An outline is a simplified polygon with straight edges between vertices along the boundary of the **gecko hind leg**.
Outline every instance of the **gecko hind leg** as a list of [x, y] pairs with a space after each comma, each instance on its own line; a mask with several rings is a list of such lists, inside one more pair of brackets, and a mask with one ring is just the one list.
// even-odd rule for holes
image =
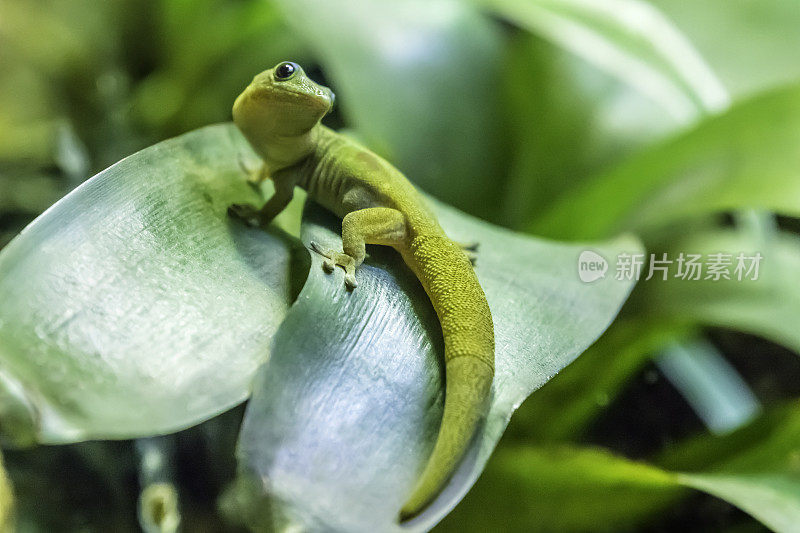
[[324, 270], [330, 274], [337, 265], [345, 269], [345, 286], [352, 291], [357, 285], [355, 274], [356, 270], [361, 264], [366, 256], [365, 244], [376, 244], [392, 246], [399, 243], [405, 239], [406, 231], [405, 217], [398, 210], [382, 207], [373, 207], [350, 212], [342, 220], [342, 233], [343, 251], [325, 250], [317, 243], [312, 241], [310, 245], [312, 250], [326, 258], [322, 265]]

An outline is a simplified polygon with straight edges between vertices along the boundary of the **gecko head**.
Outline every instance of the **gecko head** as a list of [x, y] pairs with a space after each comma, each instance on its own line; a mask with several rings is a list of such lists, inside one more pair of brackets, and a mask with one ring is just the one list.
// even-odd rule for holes
[[264, 133], [282, 136], [292, 136], [301, 135], [311, 130], [332, 107], [334, 100], [334, 94], [329, 88], [319, 85], [309, 78], [298, 64], [285, 60], [274, 67], [255, 76], [252, 82], [237, 98], [233, 107], [233, 118], [235, 123], [245, 134], [249, 132]]

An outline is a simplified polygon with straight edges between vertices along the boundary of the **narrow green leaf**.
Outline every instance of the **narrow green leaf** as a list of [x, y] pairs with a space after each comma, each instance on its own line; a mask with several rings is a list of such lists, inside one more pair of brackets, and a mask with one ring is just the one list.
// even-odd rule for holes
[[454, 0], [400, 0], [389, 2], [376, 2], [369, 0], [277, 0], [292, 25], [318, 55], [348, 122], [366, 142], [391, 160], [423, 189], [441, 199], [471, 212], [486, 213], [501, 190], [496, 166], [502, 163], [495, 152], [501, 140], [497, 122], [499, 58], [499, 34], [490, 22], [465, 3]]
[[679, 498], [686, 491], [678, 486], [674, 475], [643, 463], [634, 462], [600, 449], [560, 447], [500, 446], [473, 489], [458, 508], [435, 530], [439, 533], [464, 531], [468, 527], [476, 530], [502, 533], [531, 532], [608, 532], [627, 531], [650, 516], [652, 512]]
[[796, 532], [800, 521], [800, 472], [793, 475], [782, 474], [740, 475], [685, 474], [678, 476], [681, 483], [687, 486], [701, 490], [732, 503], [751, 515], [776, 532], [789, 533]]
[[584, 448], [544, 448], [517, 446], [499, 449], [484, 474], [466, 500], [436, 531], [461, 531], [466, 525], [499, 532], [534, 531], [612, 531], [627, 530], [647, 519], [655, 512], [677, 501], [685, 492], [682, 487], [697, 489], [721, 498], [749, 513], [755, 518], [779, 533], [795, 532], [800, 516], [800, 474], [790, 469], [773, 471], [721, 473], [671, 473], [643, 463], [631, 461], [598, 449]]
[[709, 471], [723, 474], [793, 471], [798, 471], [797, 457], [798, 445], [800, 441], [800, 405], [797, 400], [767, 411], [747, 425], [727, 435], [721, 436], [703, 434], [672, 445], [662, 452], [654, 461], [659, 467], [675, 471], [690, 472], [702, 472]]
[[239, 165], [239, 158], [252, 165], [255, 156], [232, 125], [211, 126], [145, 149], [98, 174], [49, 209], [0, 252], [0, 396], [14, 399], [15, 434], [26, 418], [41, 442], [63, 442], [94, 438], [123, 438], [175, 431], [218, 414], [246, 398], [253, 373], [269, 354], [269, 344], [291, 301], [292, 240], [277, 230], [264, 232], [230, 221], [225, 212], [230, 203], [258, 200]]
[[[308, 280], [277, 335], [272, 358], [258, 375], [239, 444], [243, 462], [264, 484], [285, 519], [304, 528], [355, 531], [402, 531], [395, 518], [430, 452], [442, 417], [441, 330], [432, 307], [418, 282], [392, 250], [375, 246], [358, 274], [359, 286], [352, 293], [345, 290], [342, 271], [326, 276], [315, 253]], [[577, 273], [578, 258], [584, 246], [543, 241], [497, 228], [440, 204], [434, 204], [443, 226], [454, 240], [481, 243], [476, 270], [491, 307], [496, 329], [496, 374], [493, 399], [488, 420], [454, 478], [439, 499], [409, 527], [414, 531], [429, 529], [453, 507], [474, 482], [517, 406], [531, 393], [579, 355], [609, 325], [632, 285], [607, 276], [592, 283], [581, 283]], [[313, 240], [325, 247], [341, 248], [340, 221], [313, 205], [307, 211], [303, 229], [303, 241]], [[606, 257], [640, 247], [635, 239], [626, 237], [588, 247]]]
[[724, 499], [746, 511], [766, 525], [778, 532], [795, 532], [800, 521], [800, 464], [798, 460], [798, 443], [800, 439], [800, 404], [795, 401], [767, 412], [743, 428], [723, 437], [703, 435], [671, 447], [657, 460], [660, 466], [684, 472], [677, 477], [682, 484], [705, 491]]
[[665, 107], [678, 120], [688, 124], [705, 111], [723, 109], [728, 103], [726, 91], [685, 38], [658, 9], [647, 3], [633, 0], [481, 0], [490, 8], [523, 27], [556, 43], [603, 70], [615, 75]]
[[742, 208], [762, 208], [790, 215], [800, 215], [800, 104], [800, 86], [795, 85], [766, 93], [735, 105], [726, 113], [707, 119], [695, 128], [633, 158], [590, 181], [573, 194], [557, 203], [530, 227], [533, 232], [561, 238], [579, 239], [603, 237], [624, 229], [644, 230], [700, 215]]
[[515, 228], [526, 228], [557, 199], [569, 194], [587, 179], [674, 132], [682, 125], [669, 116], [662, 107], [619, 79], [597, 68], [559, 47], [532, 34], [518, 33], [510, 35], [505, 51], [501, 84], [505, 104], [502, 111], [508, 137], [509, 177], [504, 195], [503, 222]]
[[738, 506], [778, 532], [794, 532], [800, 510], [800, 470], [797, 463], [797, 448], [800, 411], [795, 403], [766, 413], [744, 428], [723, 437], [704, 435], [675, 446], [658, 461], [660, 467], [682, 472], [676, 474], [594, 449], [509, 446], [499, 448], [483, 475], [462, 506], [443, 523], [442, 531], [455, 530], [462, 524], [482, 523], [494, 516], [505, 516], [503, 531], [615, 531], [633, 526], [681, 496], [680, 485], [705, 491]]

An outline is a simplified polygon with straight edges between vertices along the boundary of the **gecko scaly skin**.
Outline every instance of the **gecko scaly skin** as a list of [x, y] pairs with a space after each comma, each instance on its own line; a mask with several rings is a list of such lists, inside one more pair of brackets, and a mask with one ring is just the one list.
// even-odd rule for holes
[[337, 265], [345, 270], [345, 284], [351, 289], [357, 287], [356, 271], [366, 256], [365, 244], [387, 245], [398, 251], [424, 287], [439, 318], [445, 343], [446, 380], [444, 413], [434, 449], [410, 496], [399, 513], [399, 520], [404, 521], [417, 515], [439, 495], [461, 461], [485, 412], [494, 374], [494, 330], [490, 310], [469, 258], [461, 246], [448, 238], [424, 200], [403, 174], [386, 161], [355, 141], [320, 124], [320, 120], [332, 107], [334, 96], [330, 90], [311, 81], [296, 63], [282, 62], [272, 69], [259, 73], [236, 100], [233, 109], [234, 122], [265, 162], [256, 180], [273, 179], [275, 192], [262, 208], [239, 204], [231, 206], [229, 213], [254, 225], [266, 225], [290, 202], [295, 186], [303, 187], [312, 199], [342, 218], [343, 251], [325, 251], [313, 242], [311, 247], [326, 258], [323, 266], [330, 273]]

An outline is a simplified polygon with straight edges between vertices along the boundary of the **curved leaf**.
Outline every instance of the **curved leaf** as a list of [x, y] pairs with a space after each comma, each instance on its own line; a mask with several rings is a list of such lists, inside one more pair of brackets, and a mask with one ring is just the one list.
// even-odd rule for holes
[[268, 355], [270, 339], [283, 319], [291, 300], [290, 275], [292, 241], [278, 231], [267, 233], [230, 221], [225, 213], [229, 203], [258, 200], [239, 165], [239, 156], [252, 163], [255, 156], [231, 124], [204, 128], [146, 149], [99, 173], [39, 217], [0, 253], [0, 396], [14, 398], [18, 405], [13, 411], [17, 428], [26, 414], [41, 442], [62, 442], [93, 438], [124, 438], [174, 431], [211, 417], [247, 398], [252, 375]]
[[695, 128], [633, 158], [590, 181], [570, 196], [552, 206], [531, 228], [533, 232], [559, 238], [601, 238], [622, 230], [643, 230], [699, 215], [741, 208], [763, 208], [790, 215], [800, 215], [800, 99], [800, 84], [763, 94], [731, 107], [726, 113], [707, 119]]
[[[442, 408], [441, 331], [434, 312], [421, 286], [392, 250], [375, 246], [358, 274], [359, 287], [352, 292], [345, 291], [342, 271], [326, 276], [315, 253], [308, 280], [276, 337], [272, 359], [259, 371], [239, 442], [243, 463], [260, 478], [283, 518], [313, 530], [369, 531], [402, 531], [394, 519], [430, 452], [438, 430]], [[453, 239], [481, 243], [476, 271], [489, 301], [496, 328], [496, 374], [493, 400], [486, 424], [445, 492], [408, 530], [428, 530], [455, 505], [475, 480], [518, 404], [576, 357], [608, 326], [631, 288], [630, 282], [615, 281], [611, 275], [592, 283], [581, 283], [576, 272], [581, 246], [548, 242], [500, 229], [436, 203], [440, 221]], [[302, 240], [320, 242], [324, 247], [341, 248], [340, 221], [312, 204], [307, 210]], [[605, 256], [640, 248], [634, 239], [627, 237], [591, 247]]]

